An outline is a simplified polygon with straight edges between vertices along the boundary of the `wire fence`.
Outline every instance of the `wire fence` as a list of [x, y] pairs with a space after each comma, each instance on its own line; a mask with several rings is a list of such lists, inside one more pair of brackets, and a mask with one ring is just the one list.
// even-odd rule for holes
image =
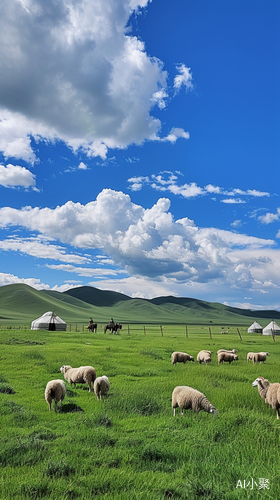
[[[92, 332], [88, 330], [88, 324], [81, 322], [67, 323], [66, 332], [72, 332], [80, 334], [86, 333], [92, 335], [103, 333], [121, 335], [119, 334], [132, 335], [158, 335], [163, 337], [174, 333], [182, 335], [188, 338], [194, 335], [200, 334], [211, 339], [215, 336], [234, 334], [241, 342], [243, 339], [243, 335], [248, 336], [247, 327], [242, 327], [230, 326], [226, 328], [216, 325], [206, 326], [208, 325], [164, 324], [144, 324], [140, 323], [134, 324], [123, 323], [121, 329], [114, 332], [109, 331], [105, 331], [106, 323], [101, 323], [97, 324], [97, 329]], [[27, 331], [31, 331], [31, 325], [17, 325], [0, 325], [0, 330], [8, 330], [15, 331], [20, 330]], [[276, 335], [272, 330], [271, 337], [275, 343]], [[64, 334], [64, 332], [58, 329], [54, 331]], [[263, 335], [260, 333], [254, 333], [254, 335]]]

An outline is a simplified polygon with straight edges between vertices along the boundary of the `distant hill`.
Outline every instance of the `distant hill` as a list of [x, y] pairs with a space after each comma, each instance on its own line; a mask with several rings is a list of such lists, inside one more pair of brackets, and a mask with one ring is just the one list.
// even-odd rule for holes
[[271, 320], [280, 320], [280, 312], [274, 311], [254, 311], [226, 306], [222, 304], [203, 301], [198, 299], [169, 296], [158, 297], [150, 300], [146, 299], [131, 298], [124, 294], [112, 291], [102, 290], [88, 286], [74, 288], [63, 293], [49, 290], [37, 290], [25, 284], [13, 284], [0, 287], [0, 324], [16, 324], [27, 325], [47, 311], [53, 311], [68, 323], [82, 323], [87, 324], [89, 317], [93, 317], [94, 321], [105, 324], [112, 317], [116, 320], [124, 323], [177, 324], [214, 324], [227, 326], [232, 325], [251, 325], [256, 318], [263, 327]]
[[117, 292], [97, 289], [98, 288], [87, 286], [83, 286], [72, 289], [67, 290], [64, 294], [69, 295], [90, 304], [100, 307], [109, 307], [114, 305], [119, 302], [123, 301], [132, 300], [129, 296]]

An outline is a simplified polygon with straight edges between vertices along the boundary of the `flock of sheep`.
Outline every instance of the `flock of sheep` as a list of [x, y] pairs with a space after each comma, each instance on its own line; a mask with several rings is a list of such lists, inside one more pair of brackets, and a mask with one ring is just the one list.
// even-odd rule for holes
[[[183, 416], [183, 409], [191, 409], [197, 411], [205, 411], [209, 413], [217, 414], [217, 410], [207, 399], [204, 394], [188, 386], [177, 386], [172, 393], [172, 405], [175, 417], [176, 408], [179, 407]], [[279, 412], [280, 408], [280, 383], [271, 383], [262, 377], [258, 377], [252, 384], [253, 387], [258, 385], [259, 394], [271, 408], [276, 410], [277, 419], [280, 418]], [[236, 349], [229, 350], [219, 349], [217, 352], [218, 364], [225, 362], [232, 363], [230, 362], [238, 360], [237, 351]], [[171, 358], [173, 367], [177, 363], [186, 363], [188, 360], [194, 362], [194, 357], [186, 353], [177, 351], [172, 353]], [[264, 362], [269, 354], [268, 352], [261, 352], [257, 353], [249, 352], [247, 355], [247, 363], [250, 359], [254, 364]], [[197, 361], [199, 364], [204, 363], [206, 364], [210, 362], [213, 351], [203, 350], [197, 354]]]
[[[225, 362], [231, 363], [233, 361], [238, 361], [237, 349], [227, 350], [223, 349], [219, 349], [217, 352], [218, 364]], [[173, 367], [177, 362], [181, 362], [185, 363], [188, 361], [194, 362], [194, 357], [186, 353], [176, 351], [171, 354], [171, 357]], [[268, 352], [261, 352], [257, 353], [249, 352], [247, 355], [247, 363], [250, 359], [254, 364], [264, 362], [269, 354]], [[212, 355], [213, 351], [207, 350], [201, 350], [197, 355], [197, 362], [206, 364], [212, 361]]]
[[[82, 366], [77, 368], [73, 368], [69, 365], [63, 365], [60, 369], [66, 381], [72, 385], [76, 386], [77, 383], [87, 383], [90, 393], [92, 389], [92, 385], [98, 400], [100, 400], [106, 395], [110, 388], [110, 383], [108, 377], [104, 375], [96, 378], [96, 370], [91, 366]], [[57, 404], [61, 401], [61, 406], [66, 394], [66, 387], [64, 381], [60, 379], [56, 379], [48, 382], [45, 391], [45, 399], [49, 406], [49, 410], [51, 410], [52, 400], [54, 400], [55, 406], [55, 410], [57, 410]]]
[[[106, 395], [110, 388], [110, 383], [107, 376], [96, 377], [96, 370], [91, 366], [82, 366], [77, 368], [73, 368], [69, 365], [64, 365], [59, 369], [67, 382], [71, 384], [84, 383], [88, 385], [89, 393], [92, 389], [92, 385], [98, 400], [100, 400]], [[198, 412], [203, 411], [217, 415], [217, 410], [208, 400], [204, 394], [191, 387], [185, 386], [178, 386], [173, 389], [172, 398], [173, 415], [176, 416], [176, 408], [180, 408], [182, 416], [184, 411], [190, 409]], [[279, 412], [280, 408], [280, 383], [271, 383], [262, 377], [258, 377], [252, 384], [252, 386], [258, 386], [259, 394], [271, 408], [276, 410], [277, 419], [280, 418]], [[61, 401], [61, 406], [66, 394], [66, 389], [65, 382], [60, 379], [48, 381], [45, 391], [45, 399], [48, 404], [50, 411], [53, 399], [55, 404], [55, 410], [57, 410], [57, 404]], [[225, 362], [229, 363], [238, 360], [237, 349], [228, 350], [220, 349], [217, 352], [218, 364]], [[174, 351], [171, 356], [171, 359], [173, 367], [176, 363], [185, 363], [188, 361], [194, 362], [194, 357], [184, 352]], [[254, 363], [260, 363], [265, 361], [269, 353], [265, 352], [255, 353], [249, 352], [247, 355], [247, 363], [250, 359]], [[197, 362], [206, 364], [210, 362], [213, 351], [207, 350], [202, 350], [197, 355]]]

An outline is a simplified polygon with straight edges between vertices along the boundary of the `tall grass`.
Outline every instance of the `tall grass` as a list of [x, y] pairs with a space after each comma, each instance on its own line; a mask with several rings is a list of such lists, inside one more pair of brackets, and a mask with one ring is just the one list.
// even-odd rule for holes
[[[280, 339], [246, 334], [246, 329], [240, 329], [242, 341], [236, 331], [222, 336], [219, 329], [212, 328], [212, 339], [207, 328], [195, 327], [189, 330], [188, 339], [180, 326], [163, 327], [163, 337], [157, 329], [149, 331], [122, 332], [119, 336], [86, 333], [19, 331], [15, 342], [12, 331], [1, 331], [0, 385], [12, 389], [0, 391], [1, 440], [0, 455], [1, 479], [0, 487], [2, 500], [35, 499], [97, 499], [136, 500], [185, 499], [234, 500], [238, 498], [258, 499], [279, 497], [279, 422], [274, 411], [264, 403], [251, 383], [260, 374], [273, 382], [280, 381], [279, 367]], [[76, 388], [67, 384], [67, 392], [61, 412], [49, 411], [44, 398], [44, 389], [49, 380], [62, 377], [59, 369], [62, 364], [81, 365], [94, 365], [98, 375], [107, 374], [111, 383], [110, 395], [101, 402], [80, 383]], [[217, 417], [203, 412], [197, 413], [186, 411], [183, 417], [178, 413], [174, 418], [171, 406], [171, 395], [175, 385], [189, 385], [203, 392], [218, 409]], [[212, 363], [206, 366], [193, 363], [172, 365], [170, 355], [175, 350], [182, 350], [194, 356], [203, 348], [214, 350]], [[217, 348], [238, 348], [239, 360], [231, 364], [217, 365]], [[266, 362], [259, 365], [246, 362], [246, 353], [253, 350], [271, 352]], [[268, 488], [260, 488], [266, 479]]]

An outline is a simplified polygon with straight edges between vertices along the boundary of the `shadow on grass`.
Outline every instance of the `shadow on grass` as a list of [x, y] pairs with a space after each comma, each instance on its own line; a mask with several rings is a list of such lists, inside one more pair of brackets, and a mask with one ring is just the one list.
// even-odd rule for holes
[[76, 404], [74, 403], [63, 404], [62, 408], [59, 408], [59, 412], [62, 413], [71, 413], [80, 412], [84, 412], [84, 410]]

